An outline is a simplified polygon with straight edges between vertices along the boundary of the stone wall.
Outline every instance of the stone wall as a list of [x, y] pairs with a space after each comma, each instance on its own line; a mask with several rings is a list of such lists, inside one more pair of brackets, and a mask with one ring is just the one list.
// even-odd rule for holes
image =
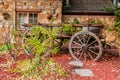
[[81, 24], [89, 22], [88, 21], [88, 19], [94, 19], [96, 22], [97, 20], [101, 21], [105, 28], [109, 28], [114, 27], [115, 24], [114, 19], [115, 21], [115, 16], [106, 16], [102, 15], [104, 16], [98, 15], [63, 15], [63, 22], [68, 21], [71, 23], [72, 22], [73, 23], [74, 18], [78, 19]]
[[[3, 36], [0, 39], [0, 43], [3, 43], [4, 42], [3, 37], [5, 37], [4, 35], [4, 31], [2, 30], [3, 28], [3, 23], [4, 21], [2, 13], [9, 13], [11, 15], [10, 22], [15, 26], [14, 27], [18, 27], [17, 26], [17, 16], [16, 18], [17, 12], [21, 11], [28, 12], [39, 11], [38, 16], [38, 22], [41, 23], [57, 24], [61, 24], [62, 12], [62, 1], [60, 0], [0, 0], [0, 36]], [[12, 27], [14, 26], [11, 26]]]
[[[0, 27], [2, 27], [3, 18], [2, 13], [5, 12], [9, 13], [11, 16], [11, 20], [13, 23], [14, 25], [15, 23], [15, 13], [16, 11], [14, 10], [28, 11], [26, 10], [33, 11], [38, 11], [38, 10], [40, 11], [38, 17], [39, 19], [37, 20], [41, 23], [52, 23], [56, 24], [60, 23], [59, 24], [61, 23], [62, 13], [62, 1], [60, 0], [0, 0]], [[53, 20], [54, 18], [54, 22]]]
[[[62, 2], [59, 0], [20, 0], [18, 1], [16, 0], [16, 9], [19, 10], [30, 10], [28, 11], [32, 10], [36, 11], [35, 10], [39, 11], [38, 10], [40, 11], [38, 17], [39, 19], [37, 20], [41, 23], [51, 23], [54, 24], [52, 23], [57, 24], [59, 23], [60, 25], [62, 16], [61, 12], [62, 13], [61, 9], [62, 11]], [[54, 22], [53, 20], [54, 18]]]
[[14, 0], [0, 0], [0, 27], [2, 27], [2, 23], [3, 19], [2, 13], [9, 13], [11, 16], [11, 21], [15, 21], [13, 19], [15, 18], [14, 15], [15, 17], [14, 12]]
[[[0, 43], [4, 43], [5, 41], [5, 31], [6, 29], [7, 31], [6, 26], [4, 31], [3, 26], [3, 24], [5, 20], [3, 18], [3, 13], [8, 13], [10, 15], [9, 20], [11, 24], [14, 24], [15, 13], [13, 12], [15, 12], [14, 9], [14, 0], [0, 0]], [[8, 26], [7, 25], [7, 27], [8, 27]]]

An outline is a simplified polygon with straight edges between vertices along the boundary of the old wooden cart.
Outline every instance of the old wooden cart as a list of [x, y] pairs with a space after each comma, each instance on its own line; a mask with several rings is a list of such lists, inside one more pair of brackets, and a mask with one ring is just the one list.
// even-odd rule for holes
[[[93, 25], [87, 24], [89, 25], [81, 24], [72, 24], [72, 26], [76, 28], [81, 27], [82, 27], [82, 31], [77, 32], [73, 35], [72, 36], [68, 36], [62, 35], [62, 31], [61, 34], [60, 34], [56, 37], [61, 40], [66, 39], [70, 39], [69, 44], [69, 51], [72, 57], [76, 60], [82, 60], [91, 59], [95, 61], [97, 61], [102, 55], [103, 49], [105, 45], [104, 43], [105, 43], [104, 39], [101, 33], [102, 29], [103, 29], [103, 25]], [[28, 29], [27, 29], [24, 34], [22, 41], [23, 44], [25, 44], [26, 40], [26, 38], [29, 38], [25, 36], [27, 36], [27, 35], [33, 27], [32, 27]], [[24, 49], [24, 50], [26, 54], [30, 55], [30, 51], [27, 50], [25, 46]], [[48, 27], [48, 25], [41, 25], [45, 27], [47, 26]], [[49, 26], [52, 30], [53, 26]]]

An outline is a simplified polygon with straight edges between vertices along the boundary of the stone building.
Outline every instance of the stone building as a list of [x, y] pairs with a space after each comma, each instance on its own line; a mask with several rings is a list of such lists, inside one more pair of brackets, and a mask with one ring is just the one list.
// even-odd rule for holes
[[61, 15], [62, 11], [61, 12], [62, 8], [62, 2], [59, 0], [0, 0], [0, 26], [2, 27], [1, 21], [2, 22], [3, 20], [2, 15], [3, 11], [5, 14], [5, 12], [10, 14], [11, 16], [12, 23], [14, 24], [16, 30], [21, 30], [25, 28], [21, 25], [24, 23], [36, 24], [39, 23], [51, 23], [51, 19], [55, 18], [53, 19], [55, 19], [54, 24], [58, 24], [61, 23], [62, 13]]
[[[3, 29], [3, 23], [5, 20], [3, 18], [3, 13], [9, 14], [10, 15], [9, 22], [12, 24], [11, 29], [13, 29], [17, 31], [23, 30], [26, 28], [22, 26], [24, 25], [22, 24], [26, 24], [24, 23], [35, 25], [39, 23], [56, 24], [61, 24], [62, 16], [62, 1], [58, 0], [0, 0], [0, 43], [4, 43], [4, 38], [2, 37], [5, 37]], [[54, 18], [54, 22], [53, 20]]]
[[[105, 7], [109, 7], [114, 8], [111, 0], [0, 0], [0, 31], [2, 27], [3, 18], [2, 13], [9, 13], [11, 16], [10, 20], [13, 25], [14, 29], [17, 30], [23, 30], [26, 28], [21, 24], [27, 23], [35, 25], [39, 23], [52, 24], [60, 24], [66, 22], [64, 21], [68, 21], [72, 23], [73, 23], [74, 18], [77, 18], [81, 24], [82, 23], [87, 22], [88, 19], [91, 18], [95, 20], [99, 20], [103, 23], [105, 27], [109, 27], [110, 28], [114, 26], [114, 24], [115, 16], [113, 14], [106, 12], [102, 10]], [[112, 0], [114, 1], [116, 0]]]

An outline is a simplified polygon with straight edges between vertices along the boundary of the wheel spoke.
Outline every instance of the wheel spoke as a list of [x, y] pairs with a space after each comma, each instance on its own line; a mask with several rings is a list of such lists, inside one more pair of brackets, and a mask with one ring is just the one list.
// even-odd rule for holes
[[97, 53], [90, 49], [87, 50], [90, 51], [90, 52], [95, 54], [98, 55]]
[[82, 48], [78, 46], [79, 47], [76, 46], [74, 47], [70, 47], [73, 48]]
[[88, 52], [89, 57], [92, 59], [94, 59], [92, 55]]
[[91, 36], [89, 36], [87, 41], [86, 43], [87, 45], [89, 41], [91, 37]]
[[82, 43], [81, 39], [77, 36], [78, 41], [82, 44]]
[[96, 42], [98, 41], [95, 40], [93, 41], [89, 44], [87, 45], [89, 46], [95, 43]]
[[75, 54], [79, 53], [80, 55], [80, 51], [83, 49], [78, 50], [78, 51], [73, 54]]
[[80, 59], [84, 53], [84, 52], [83, 50], [79, 56]]
[[100, 48], [98, 47], [100, 46], [90, 46], [89, 49], [95, 49], [95, 50]]
[[84, 33], [82, 37], [83, 37], [83, 43], [85, 43], [85, 40]]
[[82, 45], [77, 42], [74, 41], [72, 42], [80, 46]]

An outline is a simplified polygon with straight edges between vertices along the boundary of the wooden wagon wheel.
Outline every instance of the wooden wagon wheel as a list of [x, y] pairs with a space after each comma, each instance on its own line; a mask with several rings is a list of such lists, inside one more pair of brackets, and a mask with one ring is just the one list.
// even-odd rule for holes
[[79, 32], [72, 36], [72, 38], [70, 40], [69, 47], [69, 51], [72, 57], [76, 60], [85, 60], [90, 59], [94, 61], [97, 61], [102, 55], [102, 45], [100, 40], [94, 33], [87, 31], [81, 31], [83, 32]]

